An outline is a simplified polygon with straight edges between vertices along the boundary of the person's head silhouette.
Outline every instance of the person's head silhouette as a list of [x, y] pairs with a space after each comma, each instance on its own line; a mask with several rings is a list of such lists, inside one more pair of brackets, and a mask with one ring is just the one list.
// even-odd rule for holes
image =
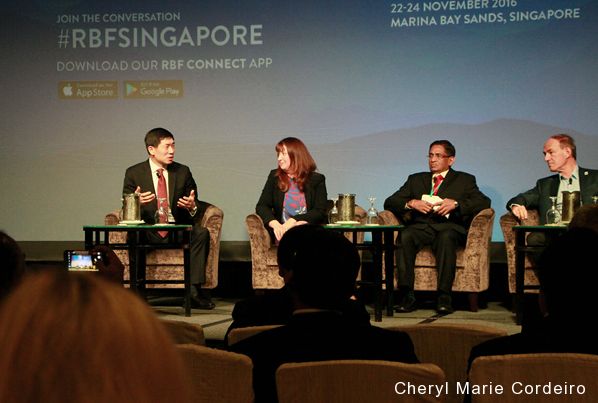
[[580, 207], [575, 214], [572, 219], [569, 225], [569, 229], [578, 228], [587, 228], [592, 230], [598, 233], [598, 204], [587, 204]]
[[307, 307], [325, 309], [336, 309], [344, 305], [355, 291], [355, 281], [360, 265], [360, 259], [356, 247], [340, 233], [314, 225], [300, 225], [286, 232], [281, 240], [278, 249], [278, 262], [281, 274], [284, 278], [287, 286], [294, 296], [296, 308]]

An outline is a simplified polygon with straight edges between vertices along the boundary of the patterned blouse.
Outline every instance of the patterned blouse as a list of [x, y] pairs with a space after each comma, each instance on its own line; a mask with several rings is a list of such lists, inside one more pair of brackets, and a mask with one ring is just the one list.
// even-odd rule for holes
[[296, 215], [306, 213], [307, 209], [306, 205], [305, 194], [300, 191], [294, 179], [291, 179], [290, 186], [285, 195], [283, 206], [283, 222], [285, 222]]

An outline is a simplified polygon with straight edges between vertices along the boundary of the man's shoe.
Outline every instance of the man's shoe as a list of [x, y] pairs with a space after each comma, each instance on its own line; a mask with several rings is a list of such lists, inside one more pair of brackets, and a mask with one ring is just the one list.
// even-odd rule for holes
[[439, 303], [436, 310], [438, 314], [442, 315], [446, 315], [450, 314], [454, 312], [454, 309], [449, 305], [440, 305]]
[[191, 296], [191, 307], [196, 309], [211, 310], [215, 308], [215, 304], [210, 299], [197, 296]]
[[211, 301], [210, 290], [202, 289], [200, 285], [192, 285], [190, 291], [191, 307], [198, 309], [210, 310], [215, 308], [215, 304]]
[[454, 312], [454, 309], [452, 307], [452, 303], [450, 295], [442, 295], [438, 297], [438, 300], [436, 310], [438, 314], [442, 315], [446, 315]]
[[412, 296], [405, 296], [402, 300], [400, 304], [395, 308], [395, 312], [400, 313], [408, 313], [416, 310], [416, 301], [414, 297]]

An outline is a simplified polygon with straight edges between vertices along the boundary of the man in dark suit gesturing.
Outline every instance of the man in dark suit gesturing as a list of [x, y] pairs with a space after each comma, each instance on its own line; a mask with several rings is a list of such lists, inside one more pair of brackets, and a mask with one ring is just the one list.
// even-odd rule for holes
[[404, 185], [384, 202], [384, 208], [394, 213], [407, 227], [401, 232], [397, 250], [398, 280], [402, 298], [397, 308], [397, 312], [410, 312], [416, 309], [416, 302], [414, 294], [414, 270], [416, 255], [425, 245], [430, 245], [435, 255], [438, 273], [438, 288], [437, 313], [446, 314], [453, 312], [451, 296], [452, 285], [455, 276], [457, 247], [465, 244], [468, 228], [474, 216], [483, 209], [490, 207], [490, 199], [479, 190], [474, 176], [467, 173], [456, 171], [451, 168], [455, 160], [455, 147], [447, 140], [437, 140], [430, 145], [428, 157], [430, 172], [422, 172], [410, 175]]
[[[190, 253], [191, 301], [194, 306], [201, 309], [213, 309], [215, 305], [211, 300], [207, 291], [201, 289], [201, 284], [205, 283], [205, 267], [208, 254], [209, 242], [209, 232], [194, 220], [197, 212], [197, 186], [188, 167], [174, 161], [175, 147], [174, 136], [168, 130], [161, 128], [156, 128], [149, 131], [145, 137], [145, 144], [149, 156], [148, 160], [132, 166], [126, 170], [123, 187], [123, 194], [139, 193], [141, 206], [141, 217], [146, 223], [167, 222], [174, 220], [177, 224], [193, 224]], [[166, 242], [165, 233], [157, 231], [147, 233], [148, 240], [153, 243]], [[165, 213], [156, 217], [159, 203]]]

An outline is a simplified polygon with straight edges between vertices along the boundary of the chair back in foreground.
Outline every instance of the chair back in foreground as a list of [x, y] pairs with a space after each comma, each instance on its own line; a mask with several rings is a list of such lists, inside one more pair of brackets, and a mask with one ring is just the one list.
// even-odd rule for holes
[[[433, 385], [439, 388], [444, 384], [445, 378], [443, 371], [434, 364], [410, 364], [398, 362], [375, 360], [335, 360], [329, 361], [294, 363], [289, 363], [281, 365], [276, 372], [276, 381], [279, 403], [318, 402], [337, 403], [386, 402], [396, 401], [407, 402], [444, 402], [444, 394], [437, 392]], [[408, 384], [415, 385], [425, 385], [431, 393], [408, 393]]]
[[249, 403], [254, 401], [254, 397], [252, 381], [252, 373], [253, 365], [251, 359], [245, 355], [191, 344], [176, 345], [189, 375], [191, 386], [191, 392], [198, 402], [241, 403]]
[[470, 372], [470, 385], [489, 385], [490, 381], [494, 386], [499, 385], [503, 388], [502, 394], [497, 393], [471, 394], [472, 401], [481, 403], [490, 402], [571, 402], [579, 403], [596, 402], [598, 398], [598, 356], [594, 355], [571, 353], [536, 353], [528, 354], [477, 357], [473, 362]]
[[200, 325], [177, 320], [160, 319], [160, 321], [165, 327], [175, 344], [185, 344], [206, 345], [203, 329]]
[[449, 389], [447, 397], [447, 402], [461, 402], [463, 397], [456, 392], [456, 382], [466, 382], [468, 361], [472, 347], [482, 342], [498, 337], [507, 335], [506, 330], [483, 325], [446, 323], [447, 324], [421, 324], [393, 327], [389, 330], [399, 330], [407, 333], [413, 342], [418, 359], [422, 362], [428, 362], [439, 366], [444, 372], [449, 383]]
[[268, 330], [281, 326], [282, 325], [261, 325], [259, 326], [253, 326], [237, 328], [232, 329], [229, 333], [227, 338], [229, 346], [262, 332]]

